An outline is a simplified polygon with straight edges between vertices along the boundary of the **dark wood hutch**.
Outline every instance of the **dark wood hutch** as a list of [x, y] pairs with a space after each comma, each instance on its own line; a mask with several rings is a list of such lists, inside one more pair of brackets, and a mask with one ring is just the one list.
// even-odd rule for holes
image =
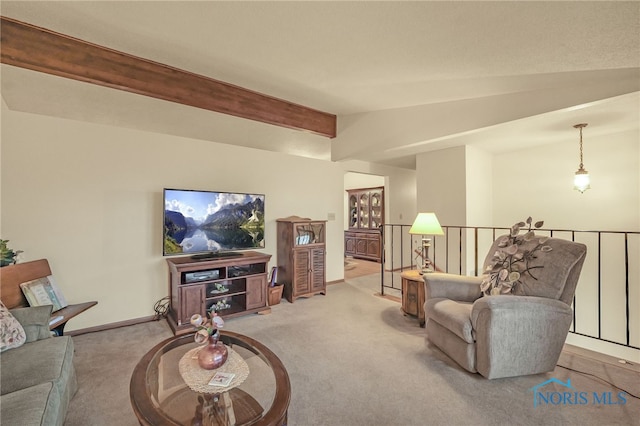
[[349, 228], [345, 232], [345, 256], [351, 256], [355, 258], [359, 258], [381, 262], [383, 250], [380, 227], [384, 224], [384, 187], [369, 188], [353, 189], [347, 190], [348, 196], [348, 206]]

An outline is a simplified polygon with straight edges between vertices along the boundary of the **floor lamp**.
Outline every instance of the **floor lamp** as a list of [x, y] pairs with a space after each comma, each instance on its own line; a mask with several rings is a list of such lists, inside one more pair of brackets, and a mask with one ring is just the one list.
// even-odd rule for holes
[[429, 235], [445, 235], [440, 225], [435, 213], [419, 213], [409, 231], [410, 234], [417, 235], [422, 235], [422, 252], [421, 254], [424, 264], [420, 271], [422, 273], [434, 272], [429, 256], [429, 248], [431, 245], [431, 239], [424, 236]]

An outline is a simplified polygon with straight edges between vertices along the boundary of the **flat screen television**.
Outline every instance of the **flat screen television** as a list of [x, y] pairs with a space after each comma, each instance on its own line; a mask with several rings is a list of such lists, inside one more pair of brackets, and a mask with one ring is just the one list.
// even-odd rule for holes
[[174, 189], [164, 188], [164, 213], [163, 256], [190, 254], [196, 259], [220, 256], [233, 256], [235, 251], [261, 248], [265, 248], [264, 233], [265, 225], [264, 212], [265, 196], [261, 194], [238, 193]]

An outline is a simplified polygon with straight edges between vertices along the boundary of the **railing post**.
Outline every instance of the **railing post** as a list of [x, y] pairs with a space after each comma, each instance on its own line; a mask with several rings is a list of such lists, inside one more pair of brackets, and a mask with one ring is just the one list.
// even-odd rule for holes
[[479, 250], [478, 245], [478, 227], [474, 228], [474, 264], [475, 276], [479, 276], [478, 271], [478, 262], [479, 264], [478, 253]]
[[381, 275], [380, 282], [381, 286], [380, 291], [381, 295], [384, 295], [384, 267], [386, 259], [385, 254], [386, 249], [385, 242], [385, 238], [384, 225], [381, 224], [379, 227], [380, 234], [381, 248]]
[[628, 239], [628, 235], [625, 231], [624, 235], [625, 245], [625, 291], [626, 307], [625, 311], [626, 321], [626, 345], [630, 347], [630, 309], [629, 302], [630, 298], [629, 287], [629, 258]]
[[[573, 328], [573, 332], [577, 331], [576, 330], [576, 295], [574, 291], [573, 301], [573, 305], [572, 314], [573, 318], [572, 322]], [[575, 241], [575, 232], [572, 231], [572, 241], [576, 242]], [[550, 234], [552, 235], [552, 231]]]
[[600, 339], [602, 338], [601, 323], [601, 234], [602, 233], [598, 232], [598, 251], [597, 274], [597, 294], [598, 316], [598, 338]]

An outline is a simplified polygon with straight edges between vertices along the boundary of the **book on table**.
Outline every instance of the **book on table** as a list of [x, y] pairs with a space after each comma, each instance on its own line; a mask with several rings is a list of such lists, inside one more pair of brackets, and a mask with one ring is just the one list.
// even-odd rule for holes
[[62, 292], [52, 276], [49, 276], [40, 278], [20, 284], [21, 289], [30, 306], [34, 306], [53, 305], [53, 312], [57, 311], [69, 305], [68, 304]]

